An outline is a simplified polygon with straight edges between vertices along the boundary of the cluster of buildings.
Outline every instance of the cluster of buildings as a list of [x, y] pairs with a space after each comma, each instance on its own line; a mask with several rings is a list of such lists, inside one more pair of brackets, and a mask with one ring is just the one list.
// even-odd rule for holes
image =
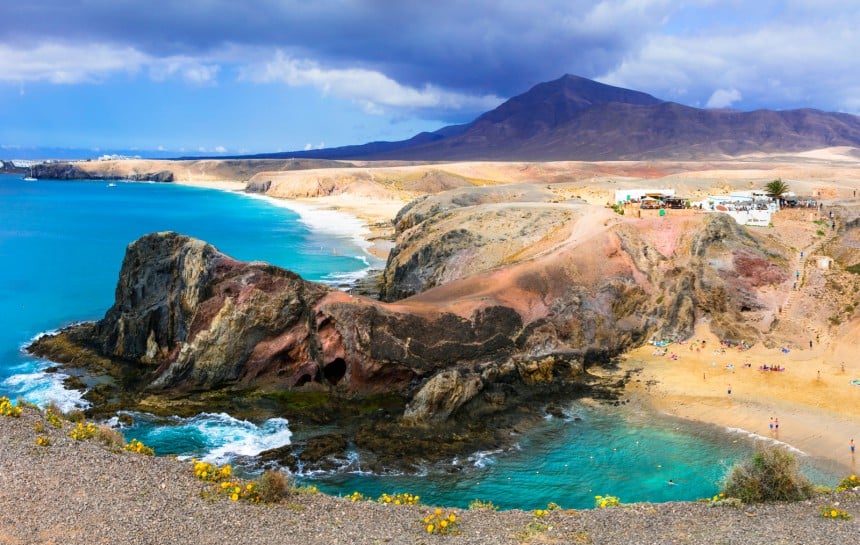
[[735, 192], [725, 195], [710, 195], [699, 201], [676, 197], [674, 189], [622, 189], [615, 192], [615, 203], [621, 206], [637, 208], [641, 210], [660, 210], [659, 215], [664, 215], [666, 209], [692, 209], [705, 211], [726, 213], [735, 219], [740, 225], [761, 226], [771, 225], [771, 215], [782, 207], [817, 207], [815, 199], [804, 197], [799, 197], [793, 193], [787, 193], [780, 199], [771, 198], [765, 191], [756, 190]]

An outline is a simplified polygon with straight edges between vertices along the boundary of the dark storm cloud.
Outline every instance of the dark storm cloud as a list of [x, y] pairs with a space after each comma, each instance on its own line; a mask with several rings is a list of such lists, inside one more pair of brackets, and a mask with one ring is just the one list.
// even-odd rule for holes
[[0, 7], [0, 41], [22, 45], [54, 40], [79, 43], [105, 43], [132, 47], [150, 56], [214, 56], [226, 46], [255, 48], [259, 51], [277, 49], [333, 67], [359, 67], [379, 71], [405, 85], [420, 86], [427, 83], [464, 92], [505, 96], [520, 92], [539, 81], [553, 79], [567, 72], [594, 77], [611, 70], [642, 38], [666, 16], [669, 3], [662, 1], [607, 0], [603, 3], [583, 0], [435, 2], [423, 1], [288, 1], [192, 0], [163, 2], [148, 0], [95, 0], [71, 2], [67, 0], [29, 0]]

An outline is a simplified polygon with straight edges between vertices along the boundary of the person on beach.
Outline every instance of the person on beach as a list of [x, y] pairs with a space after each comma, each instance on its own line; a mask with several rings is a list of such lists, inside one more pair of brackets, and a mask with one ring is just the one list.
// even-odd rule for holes
[[855, 442], [853, 438], [851, 438], [849, 443], [850, 451], [853, 458], [853, 456], [855, 452]]
[[779, 429], [779, 422], [778, 418], [775, 418], [774, 421], [774, 432], [778, 437]]
[[809, 348], [812, 349], [813, 347], [813, 342], [811, 339], [809, 342]]
[[729, 396], [731, 395], [732, 391], [732, 389], [731, 384], [728, 384], [727, 392]]
[[771, 435], [773, 434], [774, 430], [774, 418], [772, 417], [770, 417], [769, 427]]

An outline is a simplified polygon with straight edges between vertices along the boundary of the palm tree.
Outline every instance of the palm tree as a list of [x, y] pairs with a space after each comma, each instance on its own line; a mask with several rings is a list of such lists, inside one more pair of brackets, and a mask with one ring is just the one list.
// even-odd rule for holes
[[767, 192], [768, 196], [774, 199], [780, 199], [784, 194], [789, 192], [789, 188], [787, 184], [782, 181], [781, 178], [779, 178], [769, 182], [765, 185], [765, 189]]

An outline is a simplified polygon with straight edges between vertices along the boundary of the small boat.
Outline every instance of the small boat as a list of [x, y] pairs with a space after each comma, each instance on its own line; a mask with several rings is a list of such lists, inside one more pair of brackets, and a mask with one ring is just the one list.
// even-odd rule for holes
[[107, 184], [107, 187], [116, 187], [116, 183], [115, 183], [112, 182]]
[[32, 181], [37, 181], [37, 178], [31, 176], [27, 176], [22, 179], [25, 181], [31, 182]]

